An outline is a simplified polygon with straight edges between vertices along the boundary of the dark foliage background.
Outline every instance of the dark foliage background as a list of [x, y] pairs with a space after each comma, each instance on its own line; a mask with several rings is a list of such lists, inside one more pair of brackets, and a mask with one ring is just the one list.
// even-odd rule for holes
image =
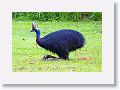
[[57, 21], [77, 21], [75, 22], [84, 21], [101, 21], [102, 19], [102, 13], [100, 12], [12, 12], [12, 18], [15, 20], [20, 20], [25, 21], [23, 20], [28, 20], [32, 21], [30, 20], [46, 21], [54, 21], [52, 20]]

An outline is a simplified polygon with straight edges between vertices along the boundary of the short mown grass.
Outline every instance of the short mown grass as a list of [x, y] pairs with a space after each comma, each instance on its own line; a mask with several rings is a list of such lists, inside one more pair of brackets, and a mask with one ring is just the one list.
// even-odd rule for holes
[[57, 56], [57, 55], [40, 47], [38, 48], [36, 48], [36, 42], [35, 33], [31, 33], [30, 31], [32, 27], [31, 25], [31, 21], [17, 21], [13, 20], [12, 25], [12, 67], [14, 72], [101, 72], [102, 70], [102, 30], [101, 21], [79, 22], [54, 22], [56, 21], [48, 22], [37, 22], [39, 29], [40, 27], [41, 33], [41, 37], [42, 37], [48, 34], [48, 33], [56, 31], [62, 29], [72, 29], [82, 33], [84, 36], [86, 40], [86, 43], [84, 47], [75, 51], [72, 52], [71, 51], [69, 56], [70, 60], [48, 61], [44, 61], [43, 62], [42, 57], [47, 54], [55, 56]]

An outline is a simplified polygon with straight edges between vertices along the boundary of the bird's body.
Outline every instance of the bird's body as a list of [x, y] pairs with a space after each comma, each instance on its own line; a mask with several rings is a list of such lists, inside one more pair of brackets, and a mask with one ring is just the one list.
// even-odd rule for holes
[[38, 45], [52, 52], [57, 54], [60, 58], [65, 59], [65, 60], [68, 59], [69, 52], [72, 51], [73, 51], [84, 46], [85, 39], [84, 38], [82, 34], [74, 30], [66, 29], [61, 29], [63, 30], [59, 30], [48, 34], [42, 38], [40, 38], [40, 30], [35, 31], [36, 33], [36, 41]]

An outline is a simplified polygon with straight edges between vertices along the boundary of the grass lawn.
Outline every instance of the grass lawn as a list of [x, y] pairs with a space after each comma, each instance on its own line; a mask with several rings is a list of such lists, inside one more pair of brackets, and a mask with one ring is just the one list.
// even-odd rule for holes
[[84, 36], [86, 40], [86, 43], [84, 47], [75, 51], [72, 52], [71, 51], [69, 56], [70, 60], [51, 61], [47, 62], [48, 61], [43, 61], [42, 58], [45, 54], [54, 55], [52, 56], [57, 56], [57, 55], [40, 47], [38, 48], [36, 48], [36, 37], [35, 33], [31, 33], [30, 31], [32, 27], [31, 25], [31, 21], [14, 21], [13, 19], [12, 26], [12, 67], [14, 72], [101, 72], [102, 70], [102, 28], [101, 24], [102, 25], [100, 21], [81, 22], [41, 22], [37, 22], [39, 29], [40, 27], [41, 33], [41, 37], [45, 36], [46, 35], [51, 32], [62, 29], [71, 29], [76, 30], [82, 33]]

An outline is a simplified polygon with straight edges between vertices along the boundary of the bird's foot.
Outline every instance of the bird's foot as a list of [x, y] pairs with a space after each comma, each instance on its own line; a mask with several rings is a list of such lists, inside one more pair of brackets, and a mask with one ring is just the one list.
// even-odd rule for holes
[[50, 55], [46, 55], [42, 58], [44, 59], [55, 58], [57, 57], [55, 57]]
[[56, 61], [60, 59], [60, 58], [55, 57], [51, 55], [46, 55], [41, 59], [48, 61], [55, 61], [56, 59]]

